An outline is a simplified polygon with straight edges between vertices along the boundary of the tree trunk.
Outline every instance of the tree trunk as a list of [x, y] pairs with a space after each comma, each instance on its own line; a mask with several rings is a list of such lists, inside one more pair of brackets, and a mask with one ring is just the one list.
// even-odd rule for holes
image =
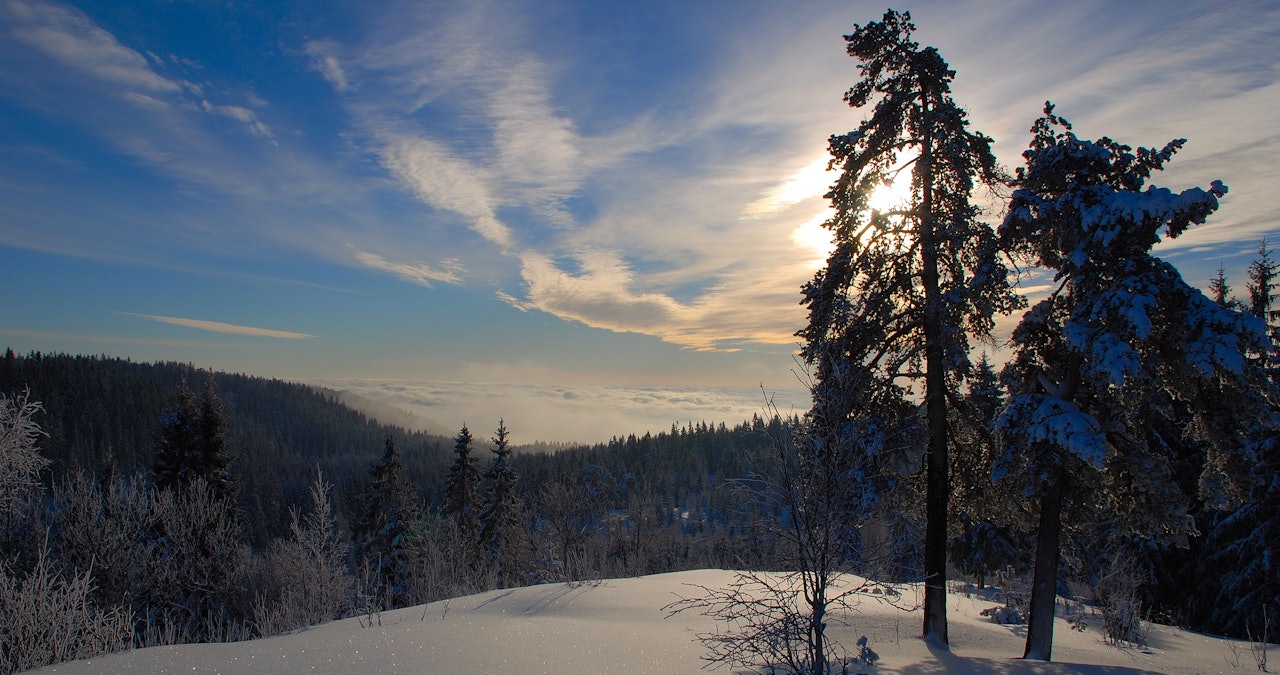
[[925, 307], [923, 321], [926, 360], [925, 385], [928, 443], [926, 459], [926, 527], [924, 547], [924, 616], [923, 637], [936, 646], [945, 647], [949, 644], [946, 610], [946, 571], [947, 519], [950, 494], [945, 381], [941, 323], [937, 235], [932, 201], [932, 126], [929, 122], [931, 108], [927, 95], [922, 107], [925, 120], [919, 168], [922, 188], [920, 211], [920, 249]]
[[1041, 507], [1028, 627], [1024, 659], [1050, 661], [1051, 657], [1055, 611], [1061, 525], [1061, 510], [1068, 479], [1065, 469], [1058, 467], [1049, 473], [1041, 498]]

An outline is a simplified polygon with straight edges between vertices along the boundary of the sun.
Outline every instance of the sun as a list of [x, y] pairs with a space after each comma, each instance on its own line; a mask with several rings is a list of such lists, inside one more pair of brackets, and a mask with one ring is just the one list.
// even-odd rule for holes
[[898, 211], [904, 210], [910, 206], [912, 196], [911, 189], [912, 177], [910, 171], [903, 169], [898, 171], [889, 183], [876, 186], [869, 197], [867, 204], [870, 209], [881, 212]]
[[[839, 171], [827, 169], [827, 158], [820, 158], [786, 179], [751, 207], [756, 212], [778, 210], [780, 205], [793, 205], [806, 197], [821, 194], [829, 189], [839, 175]], [[912, 201], [910, 164], [913, 160], [909, 159], [900, 164], [888, 183], [876, 186], [866, 203], [869, 209], [882, 212], [901, 211], [910, 207]], [[812, 254], [815, 260], [825, 260], [834, 248], [833, 233], [823, 225], [832, 215], [830, 207], [796, 227], [791, 233], [790, 238], [797, 247]]]

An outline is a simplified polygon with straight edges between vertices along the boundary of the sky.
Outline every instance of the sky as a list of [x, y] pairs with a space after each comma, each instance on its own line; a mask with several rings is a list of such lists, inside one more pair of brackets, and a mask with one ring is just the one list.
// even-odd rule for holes
[[[880, 19], [885, 6], [863, 2], [702, 1], [236, 2], [189, 0], [0, 1], [0, 347], [188, 362], [220, 370], [309, 382], [477, 387], [571, 387], [601, 415], [617, 413], [636, 391], [779, 391], [798, 388], [795, 333], [806, 321], [798, 289], [822, 266], [826, 140], [863, 119], [840, 98], [858, 76], [841, 38], [857, 24]], [[993, 137], [1003, 165], [1014, 168], [1046, 99], [1085, 137], [1109, 136], [1138, 147], [1190, 139], [1156, 184], [1179, 190], [1221, 180], [1232, 189], [1211, 221], [1158, 249], [1201, 287], [1223, 265], [1238, 293], [1260, 238], [1279, 239], [1280, 130], [1280, 7], [1273, 2], [1044, 2], [928, 0], [910, 7], [920, 43], [936, 46], [957, 73], [952, 90], [977, 129]], [[530, 432], [550, 433], [552, 409], [521, 410]], [[458, 427], [463, 410], [440, 409], [441, 424]], [[539, 440], [592, 440], [560, 430]]]

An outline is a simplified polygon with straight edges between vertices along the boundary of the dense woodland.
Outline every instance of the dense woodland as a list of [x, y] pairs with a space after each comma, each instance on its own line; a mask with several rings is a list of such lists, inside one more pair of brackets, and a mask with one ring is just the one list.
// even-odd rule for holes
[[[688, 605], [756, 631], [705, 636], [715, 660], [745, 666], [782, 664], [797, 672], [828, 673], [845, 660], [824, 641], [825, 611], [851, 598], [827, 595], [836, 576], [852, 571], [886, 583], [921, 582], [925, 639], [946, 648], [946, 584], [960, 580], [1003, 588], [1009, 617], [1028, 622], [1025, 658], [1049, 660], [1058, 596], [1093, 604], [1104, 614], [1107, 641], [1140, 644], [1148, 620], [1252, 639], [1280, 640], [1280, 394], [1276, 294], [1280, 266], [1263, 240], [1236, 296], [1225, 268], [1201, 292], [1150, 249], [1207, 220], [1228, 190], [1219, 182], [1178, 192], [1149, 184], [1184, 144], [1135, 149], [1106, 137], [1082, 140], [1048, 102], [1033, 126], [1024, 165], [1008, 176], [951, 94], [952, 72], [936, 50], [913, 42], [910, 14], [891, 11], [844, 37], [862, 75], [844, 99], [868, 115], [854, 131], [830, 137], [832, 167], [842, 171], [831, 191], [833, 252], [800, 295], [810, 320], [798, 333], [814, 406], [801, 418], [783, 418], [769, 411], [735, 426], [694, 424], [590, 446], [513, 448], [499, 410], [490, 426], [438, 438], [379, 423], [343, 405], [335, 392], [179, 364], [140, 364], [108, 357], [6, 352], [0, 367], [0, 670], [12, 670], [128, 646], [254, 638], [353, 614], [373, 623], [382, 610], [493, 588], [710, 567], [745, 570], [735, 589], [711, 589]], [[872, 193], [901, 174], [912, 179], [910, 203], [886, 213], [869, 207]], [[995, 342], [995, 316], [1022, 314], [1000, 369], [981, 350]], [[1010, 196], [1002, 224], [988, 225], [973, 202], [978, 188]], [[1015, 287], [1026, 269], [1052, 274], [1054, 288], [1032, 305]], [[759, 570], [787, 571], [781, 582]]]

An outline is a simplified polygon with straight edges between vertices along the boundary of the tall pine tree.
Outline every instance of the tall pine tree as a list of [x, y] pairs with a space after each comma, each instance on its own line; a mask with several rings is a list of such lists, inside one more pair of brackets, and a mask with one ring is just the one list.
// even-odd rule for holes
[[[939, 646], [948, 644], [945, 601], [947, 514], [950, 493], [947, 420], [948, 393], [955, 394], [968, 368], [969, 335], [990, 336], [995, 313], [1015, 309], [1020, 301], [998, 256], [993, 228], [979, 221], [980, 210], [970, 201], [976, 183], [994, 187], [1003, 183], [988, 137], [970, 130], [966, 113], [952, 98], [950, 84], [955, 74], [935, 49], [913, 42], [910, 14], [889, 10], [880, 21], [858, 26], [846, 37], [848, 55], [858, 60], [861, 78], [843, 97], [853, 108], [872, 110], [855, 131], [830, 138], [831, 165], [843, 170], [828, 196], [836, 214], [824, 225], [833, 232], [835, 247], [825, 266], [804, 289], [804, 303], [809, 309], [809, 325], [797, 334], [805, 341], [801, 354], [816, 376], [810, 420], [823, 452], [879, 453], [879, 436], [891, 420], [858, 419], [883, 413], [900, 418], [903, 408], [911, 407], [913, 387], [923, 381], [925, 416], [926, 529], [924, 547], [924, 636]], [[910, 198], [904, 206], [884, 212], [871, 209], [872, 195], [891, 184], [900, 174], [910, 175]], [[867, 482], [849, 482], [861, 491], [868, 488]], [[906, 469], [915, 462], [895, 462]]]
[[171, 489], [189, 484], [199, 472], [200, 456], [200, 411], [194, 396], [188, 387], [184, 376], [174, 394], [172, 406], [163, 414], [157, 438], [157, 448], [153, 466], [153, 475], [156, 486], [162, 489]]

